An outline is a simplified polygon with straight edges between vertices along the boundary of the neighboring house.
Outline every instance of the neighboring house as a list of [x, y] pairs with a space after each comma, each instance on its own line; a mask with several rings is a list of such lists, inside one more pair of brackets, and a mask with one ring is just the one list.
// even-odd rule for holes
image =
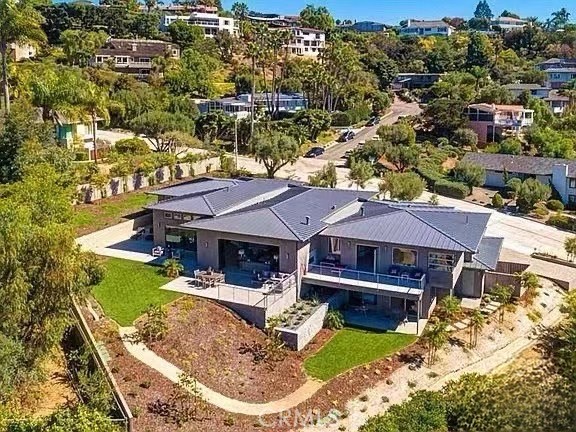
[[252, 13], [248, 16], [248, 20], [249, 20], [255, 23], [263, 23], [271, 27], [298, 27], [300, 24], [300, 17], [296, 15], [296, 16], [285, 15], [271, 14], [258, 14]]
[[386, 31], [388, 27], [384, 24], [372, 21], [359, 21], [352, 24], [344, 24], [339, 26], [339, 28], [352, 30], [361, 33], [381, 32]]
[[560, 89], [565, 84], [576, 78], [576, 59], [568, 59], [552, 58], [540, 63], [536, 67], [546, 73], [546, 80], [545, 85], [553, 89]]
[[444, 74], [442, 73], [399, 73], [391, 84], [394, 89], [403, 89], [426, 88], [430, 87], [435, 83], [441, 79]]
[[520, 105], [499, 105], [482, 103], [480, 104], [473, 104], [468, 106], [465, 113], [468, 119], [468, 126], [477, 133], [480, 144], [485, 144], [489, 142], [493, 142], [508, 136], [514, 136], [519, 137], [525, 128], [533, 125], [533, 110], [527, 109]]
[[28, 60], [36, 56], [37, 51], [35, 47], [31, 45], [27, 44], [23, 44], [11, 43], [10, 46], [9, 55], [12, 61], [18, 62], [24, 60]]
[[561, 95], [558, 90], [551, 90], [548, 96], [542, 99], [547, 102], [554, 114], [559, 115], [563, 114], [565, 110], [570, 104], [570, 97]]
[[444, 21], [438, 20], [429, 21], [409, 19], [404, 26], [401, 27], [399, 31], [401, 36], [450, 36], [456, 29]]
[[204, 31], [205, 37], [212, 38], [219, 32], [226, 31], [234, 35], [238, 33], [238, 24], [234, 18], [228, 17], [220, 17], [217, 13], [209, 12], [194, 12], [173, 14], [166, 12], [162, 17], [161, 26], [161, 30], [166, 31], [172, 22], [183, 21], [190, 25], [200, 26]]
[[[242, 94], [235, 97], [223, 98], [214, 100], [202, 101], [197, 105], [201, 113], [220, 110], [231, 116], [235, 116], [239, 118], [244, 118], [250, 116], [251, 106], [251, 94]], [[281, 93], [279, 97], [270, 93], [255, 93], [255, 111], [267, 111], [268, 106], [267, 101], [279, 104], [279, 111], [293, 113], [307, 108], [307, 101], [303, 95], [298, 93], [292, 94], [287, 94]]]
[[293, 39], [284, 47], [288, 52], [289, 54], [294, 55], [310, 57], [317, 57], [324, 50], [326, 43], [325, 33], [323, 31], [309, 28], [297, 27], [292, 27]]
[[[92, 121], [88, 119], [80, 120], [72, 120], [57, 112], [55, 118], [56, 136], [57, 142], [61, 145], [80, 153], [86, 152], [87, 160], [94, 160], [94, 137]], [[98, 126], [96, 122], [96, 133], [98, 133]]]
[[491, 27], [497, 27], [501, 29], [506, 31], [513, 30], [522, 30], [526, 26], [528, 22], [526, 20], [509, 17], [500, 16], [496, 18], [491, 21]]
[[525, 83], [513, 83], [509, 84], [503, 85], [514, 97], [516, 99], [525, 92], [528, 92], [532, 97], [540, 99], [544, 99], [550, 94], [551, 88], [537, 84]]
[[106, 41], [105, 46], [98, 50], [95, 56], [92, 60], [92, 64], [96, 66], [101, 66], [108, 63], [116, 72], [146, 76], [151, 72], [154, 58], [163, 57], [180, 58], [180, 48], [176, 44], [158, 40], [128, 39], [115, 39], [111, 38]]
[[553, 185], [565, 204], [576, 205], [576, 160], [515, 155], [476, 153], [468, 153], [464, 156], [463, 161], [473, 163], [484, 167], [486, 171], [486, 177], [485, 186], [501, 188], [505, 186], [504, 177], [504, 171], [508, 178], [518, 178], [522, 180], [529, 178], [534, 178], [544, 184]]
[[293, 303], [299, 297], [311, 295], [338, 300], [347, 320], [370, 317], [380, 321], [409, 320], [415, 324], [414, 331], [420, 333], [440, 297], [451, 294], [479, 298], [491, 287], [485, 285], [485, 275], [495, 270], [503, 240], [484, 236], [490, 213], [461, 212], [453, 208], [417, 203], [388, 202], [370, 199], [375, 192], [318, 188], [287, 180], [201, 178], [189, 183], [152, 192], [163, 199], [148, 207], [153, 213], [154, 244], [186, 251], [195, 258], [192, 270], [200, 268], [222, 269], [227, 281], [218, 291], [218, 296], [233, 284], [236, 300], [227, 298], [225, 303], [244, 316], [255, 317], [254, 312], [246, 298], [246, 290], [254, 296], [260, 292], [250, 282], [261, 275], [291, 275], [295, 278], [297, 295], [285, 307]]

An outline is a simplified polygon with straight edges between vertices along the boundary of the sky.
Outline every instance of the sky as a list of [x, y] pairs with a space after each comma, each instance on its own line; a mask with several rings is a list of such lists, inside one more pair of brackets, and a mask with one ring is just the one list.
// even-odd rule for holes
[[[308, 4], [313, 4], [317, 6], [326, 6], [336, 19], [367, 20], [391, 24], [398, 24], [401, 20], [409, 18], [422, 19], [440, 19], [446, 16], [468, 18], [472, 16], [478, 0], [357, 0], [243, 0], [251, 10], [262, 12], [285, 14], [296, 14]], [[576, 0], [487, 0], [494, 14], [498, 15], [506, 9], [523, 17], [536, 16], [544, 21], [553, 12], [565, 6], [572, 15], [572, 21], [576, 20]], [[224, 8], [229, 9], [236, 0], [221, 0]]]

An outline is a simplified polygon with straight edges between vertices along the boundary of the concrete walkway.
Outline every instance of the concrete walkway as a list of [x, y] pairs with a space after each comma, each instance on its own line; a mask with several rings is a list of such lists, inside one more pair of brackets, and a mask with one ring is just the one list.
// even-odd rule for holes
[[[227, 397], [197, 382], [197, 388], [201, 391], [202, 395], [207, 402], [229, 412], [253, 416], [257, 416], [278, 413], [288, 410], [296, 406], [310, 398], [322, 387], [324, 383], [319, 381], [309, 379], [307, 382], [294, 392], [281, 399], [266, 403], [254, 403], [244, 402]], [[174, 383], [178, 383], [180, 375], [184, 372], [173, 364], [162, 358], [148, 348], [142, 343], [133, 343], [129, 341], [131, 335], [135, 334], [137, 330], [133, 327], [126, 327], [118, 329], [121, 337], [122, 337], [124, 346], [133, 357], [155, 370]]]

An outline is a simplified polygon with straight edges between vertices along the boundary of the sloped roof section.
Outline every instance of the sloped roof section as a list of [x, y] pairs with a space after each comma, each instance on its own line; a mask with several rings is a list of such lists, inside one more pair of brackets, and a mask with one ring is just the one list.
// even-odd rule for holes
[[562, 164], [568, 166], [570, 176], [576, 172], [576, 160], [518, 155], [479, 153], [469, 152], [464, 156], [463, 161], [480, 165], [488, 170], [501, 171], [505, 169], [510, 173], [519, 173], [537, 175], [552, 175], [554, 165]]
[[235, 186], [246, 180], [238, 179], [229, 179], [219, 178], [203, 177], [185, 183], [148, 192], [149, 194], [166, 197], [181, 197], [207, 193], [222, 189], [231, 186]]
[[449, 207], [440, 207], [434, 208], [430, 205], [369, 201], [359, 213], [322, 231], [322, 235], [354, 239], [375, 242], [387, 243], [444, 250], [449, 250], [465, 252], [476, 252], [484, 234], [490, 215], [486, 213], [477, 213], [461, 212]]
[[471, 262], [465, 262], [464, 267], [469, 269], [486, 270], [496, 270], [502, 248], [504, 239], [503, 238], [489, 237], [484, 237], [481, 242], [477, 254], [474, 254]]

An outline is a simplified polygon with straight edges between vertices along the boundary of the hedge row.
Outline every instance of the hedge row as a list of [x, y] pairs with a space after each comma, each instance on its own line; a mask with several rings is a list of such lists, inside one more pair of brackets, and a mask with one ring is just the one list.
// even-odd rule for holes
[[332, 114], [332, 126], [342, 127], [354, 125], [360, 122], [369, 118], [373, 110], [366, 104], [362, 104], [357, 107], [343, 112], [336, 112]]
[[468, 186], [462, 183], [445, 180], [440, 180], [435, 182], [434, 187], [435, 193], [442, 195], [459, 199], [464, 199], [470, 194], [470, 190]]
[[546, 223], [547, 224], [562, 229], [576, 232], [576, 219], [562, 214], [558, 214], [550, 217]]

